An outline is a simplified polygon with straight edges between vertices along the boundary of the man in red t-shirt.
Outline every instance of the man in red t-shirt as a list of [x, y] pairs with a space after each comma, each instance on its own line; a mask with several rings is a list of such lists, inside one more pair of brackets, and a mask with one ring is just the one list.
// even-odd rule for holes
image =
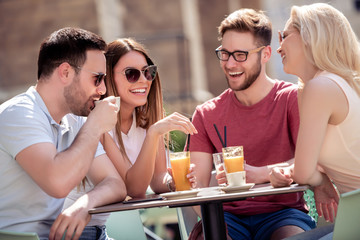
[[[247, 182], [259, 184], [269, 182], [269, 173], [274, 166], [283, 166], [293, 162], [299, 122], [299, 117], [297, 99], [297, 86], [286, 82], [272, 79], [267, 76], [265, 70], [271, 55], [271, 49], [270, 45], [272, 33], [270, 20], [262, 12], [249, 9], [241, 9], [231, 14], [223, 20], [219, 28], [221, 46], [215, 50], [228, 83], [229, 88], [218, 96], [197, 107], [193, 116], [193, 123], [199, 133], [191, 137], [190, 151], [192, 163], [195, 163], [195, 171], [198, 187], [208, 187], [212, 168], [212, 153], [221, 152], [223, 147], [214, 127], [214, 123], [220, 131], [227, 127], [227, 146], [244, 146], [245, 167]], [[279, 239], [297, 234], [315, 227], [315, 221], [307, 215], [302, 193], [287, 194], [250, 198], [243, 201], [224, 203], [225, 220], [228, 227], [228, 233], [232, 239]]]

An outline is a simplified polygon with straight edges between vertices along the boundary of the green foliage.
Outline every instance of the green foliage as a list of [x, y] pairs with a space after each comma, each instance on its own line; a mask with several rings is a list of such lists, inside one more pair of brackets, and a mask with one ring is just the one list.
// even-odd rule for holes
[[185, 146], [187, 135], [184, 133], [180, 131], [171, 131], [170, 134], [170, 141], [169, 146], [170, 150], [176, 152], [183, 151]]

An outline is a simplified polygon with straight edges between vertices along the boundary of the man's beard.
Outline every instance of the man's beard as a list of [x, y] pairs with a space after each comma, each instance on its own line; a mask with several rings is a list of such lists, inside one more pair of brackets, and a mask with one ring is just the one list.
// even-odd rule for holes
[[260, 57], [258, 57], [258, 60], [252, 71], [248, 73], [246, 78], [245, 79], [244, 83], [237, 87], [231, 86], [229, 80], [227, 76], [226, 77], [229, 88], [230, 88], [234, 91], [240, 91], [245, 90], [248, 88], [255, 82], [259, 75], [260, 75], [262, 66], [261, 67]]
[[64, 96], [67, 104], [70, 109], [71, 113], [78, 116], [88, 116], [90, 112], [90, 107], [86, 106], [88, 105], [81, 100], [86, 99], [86, 95], [82, 88], [80, 86], [80, 78], [75, 76], [72, 83], [64, 89]]

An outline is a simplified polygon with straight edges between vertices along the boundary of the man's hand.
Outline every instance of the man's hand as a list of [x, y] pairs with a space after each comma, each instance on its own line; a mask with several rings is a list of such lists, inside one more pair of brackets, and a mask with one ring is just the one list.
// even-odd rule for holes
[[321, 185], [314, 187], [313, 192], [314, 190], [314, 195], [316, 206], [316, 207], [319, 217], [323, 216], [326, 221], [334, 222], [336, 216], [338, 203], [339, 201], [339, 194], [330, 180], [325, 174], [321, 174], [323, 175], [323, 181]]
[[118, 108], [116, 104], [116, 100], [114, 96], [109, 96], [98, 103], [96, 106], [90, 113], [87, 120], [91, 122], [92, 126], [96, 126], [100, 130], [101, 134], [109, 131], [114, 128], [115, 125], [117, 121], [117, 118]]
[[224, 165], [221, 165], [219, 168], [219, 173], [220, 174], [216, 173], [216, 177], [215, 178], [217, 179], [218, 185], [225, 184], [227, 184], [227, 180], [226, 175], [224, 168]]
[[195, 174], [196, 176], [195, 169], [195, 164], [191, 163], [190, 165], [189, 172], [186, 177], [187, 177], [190, 183], [192, 188], [196, 188], [197, 182], [196, 183], [196, 178]]
[[89, 222], [91, 220], [91, 216], [88, 212], [89, 209], [82, 207], [87, 205], [83, 198], [79, 198], [75, 203], [68, 208], [63, 211], [57, 218], [53, 224], [50, 231], [49, 240], [61, 240], [65, 232], [66, 232], [65, 240], [77, 240], [81, 236], [82, 232], [85, 227]]
[[270, 173], [270, 181], [273, 187], [281, 187], [288, 186], [293, 182], [292, 175], [293, 171], [293, 167], [292, 166], [288, 167], [273, 167]]

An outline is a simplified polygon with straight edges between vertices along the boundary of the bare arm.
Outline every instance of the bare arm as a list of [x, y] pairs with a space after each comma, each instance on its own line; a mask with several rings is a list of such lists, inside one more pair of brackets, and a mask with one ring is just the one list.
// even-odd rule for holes
[[211, 176], [211, 172], [213, 167], [212, 154], [203, 152], [191, 152], [190, 154], [191, 164], [192, 162], [195, 166], [195, 175], [197, 183], [196, 187], [200, 187], [200, 188], [204, 187], [208, 187], [210, 182]]
[[155, 193], [159, 193], [168, 192], [169, 190], [166, 184], [167, 178], [171, 178], [168, 174], [167, 169], [166, 156], [166, 152], [164, 140], [162, 137], [159, 140], [158, 146], [158, 150], [156, 156], [155, 163], [155, 167], [153, 176], [151, 180], [150, 185], [152, 189]]
[[[210, 182], [211, 178], [211, 173], [213, 166], [212, 154], [204, 152], [191, 152], [190, 155], [190, 159], [192, 164], [194, 164], [194, 169], [196, 181], [196, 187], [198, 188], [209, 187]], [[201, 217], [201, 211], [199, 206], [194, 206], [193, 208], [196, 213]]]
[[246, 181], [249, 182], [258, 184], [271, 182], [270, 181], [270, 175], [273, 168], [287, 167], [294, 163], [294, 159], [290, 159], [290, 160], [281, 163], [275, 164], [259, 167], [252, 166], [247, 164], [245, 164], [246, 176]]
[[[149, 128], [141, 150], [137, 159], [133, 166], [127, 163], [121, 155], [119, 150], [112, 149], [116, 146], [114, 142], [108, 145], [106, 138], [105, 145], [106, 152], [109, 152], [109, 156], [125, 182], [127, 189], [128, 195], [134, 197], [140, 197], [144, 195], [149, 184], [154, 188], [153, 191], [160, 192], [166, 191], [165, 186], [163, 182], [167, 172], [166, 165], [165, 152], [164, 143], [162, 139], [162, 135], [170, 131], [177, 130], [185, 132], [187, 134], [193, 134], [197, 131], [189, 120], [189, 119], [177, 113], [174, 113], [156, 123]], [[110, 151], [115, 153], [110, 155]]]
[[337, 124], [343, 121], [347, 114], [348, 110], [346, 97], [336, 83], [326, 78], [325, 77], [314, 79], [307, 83], [303, 91], [302, 96], [300, 110], [300, 126], [299, 133], [295, 155], [294, 180], [298, 183], [303, 184], [309, 184], [313, 186], [321, 185], [323, 177], [317, 166], [321, 148], [325, 137], [327, 126], [329, 124]]
[[17, 154], [16, 160], [22, 167], [46, 193], [54, 197], [59, 198], [66, 197], [69, 192], [79, 183], [86, 174], [93, 160], [100, 136], [103, 132], [107, 131], [115, 125], [116, 119], [116, 106], [105, 101], [100, 108], [96, 107], [90, 114], [87, 120], [77, 135], [74, 141], [69, 148], [61, 152], [57, 152], [56, 147], [50, 143], [38, 143], [26, 148]]
[[95, 186], [92, 190], [78, 198], [75, 203], [65, 210], [58, 216], [51, 229], [50, 234], [50, 239], [60, 239], [64, 232], [67, 230], [66, 239], [70, 239], [75, 231], [74, 239], [78, 239], [80, 236], [85, 226], [87, 225], [91, 218], [90, 214], [88, 212], [91, 208], [123, 200], [126, 196], [126, 186], [109, 159], [105, 153], [95, 159], [89, 171], [88, 176], [90, 180]]

